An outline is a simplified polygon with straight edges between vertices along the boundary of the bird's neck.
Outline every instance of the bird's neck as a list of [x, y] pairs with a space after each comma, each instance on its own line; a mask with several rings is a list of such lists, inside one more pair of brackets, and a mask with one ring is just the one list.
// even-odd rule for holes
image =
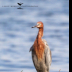
[[43, 28], [39, 28], [39, 32], [38, 33], [37, 38], [42, 38], [43, 34]]
[[42, 40], [43, 32], [43, 28], [40, 28], [36, 39], [33, 46], [34, 46], [34, 50], [38, 59], [39, 60], [43, 58], [44, 50], [45, 47], [43, 41]]

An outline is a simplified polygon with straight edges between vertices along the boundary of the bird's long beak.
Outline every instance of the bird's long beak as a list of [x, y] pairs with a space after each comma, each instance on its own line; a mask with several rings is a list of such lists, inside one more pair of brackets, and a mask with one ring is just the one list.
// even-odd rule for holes
[[31, 27], [33, 28], [38, 27], [36, 26], [38, 25]]

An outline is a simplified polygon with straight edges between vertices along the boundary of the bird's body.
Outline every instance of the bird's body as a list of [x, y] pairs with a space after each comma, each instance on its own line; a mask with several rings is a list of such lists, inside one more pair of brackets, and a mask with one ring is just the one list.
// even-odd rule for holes
[[[43, 23], [41, 22], [36, 23], [38, 24], [37, 26], [34, 27], [36, 27], [39, 28], [39, 31], [35, 41], [31, 48], [30, 48], [30, 51], [32, 51], [32, 59], [35, 67], [36, 68], [37, 72], [49, 72], [50, 66], [51, 65], [51, 61], [53, 60], [51, 59], [51, 52], [47, 43], [44, 39], [42, 39], [42, 36], [43, 36]], [[42, 25], [41, 24], [42, 24]], [[41, 25], [41, 26], [40, 26]]]

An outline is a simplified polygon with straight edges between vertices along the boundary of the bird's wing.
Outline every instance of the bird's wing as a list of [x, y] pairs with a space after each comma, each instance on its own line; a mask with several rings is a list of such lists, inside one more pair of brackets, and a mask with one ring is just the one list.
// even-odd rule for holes
[[46, 41], [46, 40], [43, 39], [43, 41], [45, 45], [45, 63], [48, 69], [49, 67], [50, 69], [51, 61], [52, 63], [51, 51]]

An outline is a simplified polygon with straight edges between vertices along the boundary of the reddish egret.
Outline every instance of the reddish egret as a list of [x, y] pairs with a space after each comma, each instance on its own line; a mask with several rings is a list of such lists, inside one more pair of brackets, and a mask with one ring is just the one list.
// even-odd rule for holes
[[31, 52], [32, 50], [32, 59], [35, 67], [37, 71], [38, 72], [49, 72], [50, 67], [52, 59], [51, 55], [51, 51], [46, 41], [47, 40], [42, 39], [43, 35], [43, 29], [44, 27], [42, 22], [40, 21], [36, 23], [38, 24], [37, 25], [33, 27], [31, 28], [33, 28], [37, 27], [39, 30], [38, 34], [35, 41], [34, 42], [34, 43], [30, 49]]

